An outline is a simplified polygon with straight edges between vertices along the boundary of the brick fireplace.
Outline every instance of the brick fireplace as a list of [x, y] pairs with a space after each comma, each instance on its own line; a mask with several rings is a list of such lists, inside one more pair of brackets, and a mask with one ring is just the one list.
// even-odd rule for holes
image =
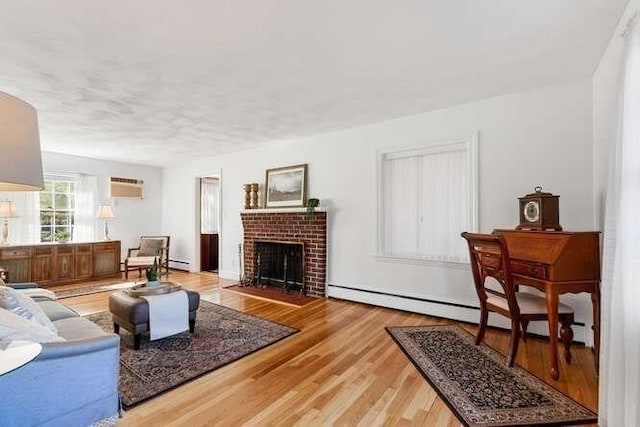
[[273, 242], [298, 243], [302, 244], [304, 253], [303, 272], [305, 295], [324, 297], [326, 289], [327, 239], [327, 212], [322, 210], [316, 210], [314, 219], [308, 220], [306, 214], [306, 209], [297, 209], [247, 210], [240, 213], [244, 230], [243, 248], [244, 278], [251, 280], [257, 279], [256, 262], [256, 242]]

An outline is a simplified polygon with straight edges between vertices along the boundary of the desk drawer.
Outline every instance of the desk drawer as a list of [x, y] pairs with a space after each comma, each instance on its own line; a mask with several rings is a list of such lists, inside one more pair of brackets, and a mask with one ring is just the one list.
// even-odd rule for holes
[[532, 264], [512, 261], [511, 266], [512, 273], [542, 279], [548, 279], [547, 267], [543, 265]]

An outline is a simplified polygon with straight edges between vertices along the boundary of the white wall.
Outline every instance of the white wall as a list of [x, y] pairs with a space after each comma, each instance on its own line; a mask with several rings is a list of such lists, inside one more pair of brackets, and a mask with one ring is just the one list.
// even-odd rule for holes
[[[96, 175], [98, 179], [98, 194], [96, 198], [96, 212], [97, 205], [106, 202], [112, 204], [115, 216], [110, 222], [110, 236], [112, 240], [121, 240], [121, 256], [123, 260], [126, 256], [126, 248], [138, 246], [139, 235], [153, 235], [161, 233], [161, 218], [159, 212], [161, 208], [162, 186], [162, 169], [155, 167], [93, 159], [57, 153], [43, 152], [43, 168], [45, 173], [63, 172]], [[110, 176], [140, 179], [144, 180], [144, 199], [109, 199], [108, 185]], [[103, 221], [96, 219], [96, 237], [99, 241], [103, 236]]]
[[[222, 186], [221, 277], [238, 278], [238, 244], [243, 240], [239, 213], [243, 204], [242, 184], [264, 181], [264, 169], [300, 163], [309, 163], [309, 197], [319, 198], [322, 206], [329, 207], [329, 251], [328, 284], [472, 306], [478, 306], [469, 269], [385, 263], [374, 260], [376, 236], [376, 154], [378, 150], [393, 148], [400, 149], [479, 133], [480, 177], [480, 231], [487, 232], [499, 227], [513, 228], [518, 221], [517, 198], [532, 191], [537, 184], [560, 196], [561, 224], [567, 230], [593, 230], [592, 88], [590, 80], [503, 96], [432, 112], [304, 139], [277, 143], [257, 149], [175, 165], [164, 170], [162, 229], [172, 234], [174, 256], [189, 261], [193, 272], [198, 269], [198, 252], [196, 211], [197, 199], [197, 177], [220, 170]], [[328, 295], [477, 322], [478, 311], [331, 287]], [[577, 321], [591, 323], [591, 307], [587, 295], [562, 297], [577, 308]], [[579, 327], [575, 338], [583, 339]]]

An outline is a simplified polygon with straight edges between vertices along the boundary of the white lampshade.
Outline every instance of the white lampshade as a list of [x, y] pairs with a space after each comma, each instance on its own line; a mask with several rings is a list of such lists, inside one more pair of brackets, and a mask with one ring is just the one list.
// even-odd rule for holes
[[14, 202], [6, 200], [2, 201], [0, 201], [0, 218], [7, 218], [18, 217], [17, 211]]
[[101, 219], [106, 219], [115, 217], [112, 209], [110, 205], [100, 205], [98, 209], [97, 217]]
[[0, 92], [0, 191], [37, 191], [42, 189], [44, 185], [42, 166], [42, 160], [39, 137], [37, 115], [35, 108], [29, 104], [4, 92]]

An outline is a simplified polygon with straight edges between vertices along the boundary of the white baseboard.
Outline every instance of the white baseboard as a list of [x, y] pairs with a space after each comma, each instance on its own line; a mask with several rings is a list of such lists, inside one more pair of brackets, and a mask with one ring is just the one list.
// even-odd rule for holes
[[[470, 307], [464, 303], [460, 303], [422, 299], [410, 296], [392, 295], [360, 289], [343, 287], [327, 284], [327, 297], [336, 298], [406, 311], [424, 314], [459, 321], [478, 324], [480, 313], [479, 309]], [[490, 326], [510, 330], [510, 322], [504, 317], [490, 312], [488, 323]], [[587, 336], [591, 342], [591, 334], [585, 334], [592, 329], [580, 325], [573, 324], [572, 328], [574, 333], [574, 341], [584, 343]], [[549, 336], [547, 322], [532, 322], [528, 328], [528, 332], [543, 336]]]

